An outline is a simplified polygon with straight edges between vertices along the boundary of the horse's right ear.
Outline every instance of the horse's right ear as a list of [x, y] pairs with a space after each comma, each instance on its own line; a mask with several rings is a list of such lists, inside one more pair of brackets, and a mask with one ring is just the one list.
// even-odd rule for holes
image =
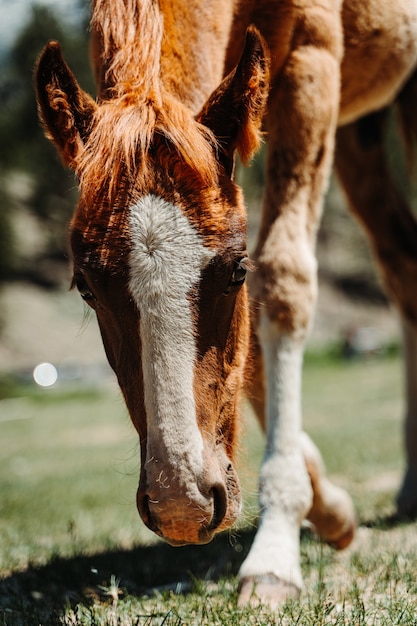
[[59, 42], [48, 42], [41, 54], [35, 69], [35, 81], [39, 116], [44, 126], [47, 136], [55, 143], [64, 162], [75, 170], [77, 169], [77, 158], [90, 131], [93, 114], [97, 106], [94, 100], [80, 88], [73, 74], [63, 59]]

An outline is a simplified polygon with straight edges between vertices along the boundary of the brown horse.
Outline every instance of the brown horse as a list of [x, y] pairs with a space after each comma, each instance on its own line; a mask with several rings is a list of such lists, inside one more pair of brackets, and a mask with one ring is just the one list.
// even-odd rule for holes
[[[315, 239], [337, 138], [336, 166], [356, 214], [366, 227], [390, 294], [402, 316], [407, 340], [408, 388], [407, 436], [408, 470], [398, 501], [400, 512], [414, 514], [417, 508], [417, 334], [417, 225], [389, 176], [382, 148], [386, 107], [397, 98], [405, 120], [412, 124], [417, 85], [413, 75], [417, 60], [417, 0], [406, 0], [140, 0], [94, 0], [92, 16], [92, 56], [97, 85], [97, 102], [82, 91], [63, 59], [57, 42], [48, 43], [35, 70], [40, 117], [64, 160], [80, 178], [80, 197], [70, 228], [74, 286], [96, 313], [108, 359], [116, 374], [141, 443], [141, 471], [136, 503], [145, 524], [174, 545], [209, 541], [215, 532], [230, 527], [239, 515], [240, 493], [233, 465], [241, 390], [248, 392], [268, 435], [260, 480], [261, 519], [254, 544], [240, 571], [242, 603], [258, 598], [272, 605], [302, 589], [298, 527], [307, 516], [324, 539], [341, 548], [354, 536], [355, 517], [349, 496], [326, 480], [319, 453], [302, 430], [300, 402], [303, 349], [312, 318], [316, 297]], [[245, 276], [252, 266], [247, 253], [245, 212], [241, 194], [233, 179], [236, 153], [246, 162], [258, 147], [262, 123], [268, 135], [267, 180], [263, 215], [251, 273], [252, 329]]]

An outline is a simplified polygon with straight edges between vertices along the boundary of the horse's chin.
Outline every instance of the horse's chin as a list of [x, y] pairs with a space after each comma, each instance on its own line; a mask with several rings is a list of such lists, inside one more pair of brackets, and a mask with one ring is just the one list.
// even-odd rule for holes
[[211, 542], [217, 533], [216, 531], [200, 531], [198, 538], [198, 540], [194, 541], [184, 541], [175, 539], [171, 539], [168, 537], [163, 537], [160, 535], [170, 546], [175, 547], [181, 547], [189, 545], [205, 545]]

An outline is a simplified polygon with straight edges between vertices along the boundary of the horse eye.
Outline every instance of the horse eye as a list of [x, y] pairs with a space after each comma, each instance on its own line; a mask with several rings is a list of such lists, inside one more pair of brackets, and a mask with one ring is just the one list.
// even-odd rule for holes
[[83, 277], [79, 276], [75, 276], [73, 280], [73, 284], [77, 289], [82, 299], [89, 304], [93, 303], [95, 299], [93, 294]]
[[245, 258], [238, 261], [234, 261], [234, 268], [230, 283], [231, 286], [238, 285], [242, 284], [245, 280], [247, 271], [244, 265]]
[[230, 279], [228, 285], [227, 289], [224, 293], [226, 295], [230, 293], [231, 288], [238, 287], [242, 285], [245, 281], [247, 269], [250, 269], [250, 263], [249, 258], [245, 257], [240, 259], [235, 259], [233, 263], [233, 271]]

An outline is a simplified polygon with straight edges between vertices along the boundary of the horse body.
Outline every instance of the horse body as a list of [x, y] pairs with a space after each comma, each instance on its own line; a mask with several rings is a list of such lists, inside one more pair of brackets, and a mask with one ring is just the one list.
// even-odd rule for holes
[[[302, 584], [299, 556], [299, 526], [307, 515], [323, 538], [341, 548], [353, 537], [355, 518], [350, 498], [326, 479], [319, 452], [302, 430], [300, 399], [303, 348], [312, 319], [317, 290], [315, 240], [337, 136], [336, 165], [354, 210], [368, 232], [389, 291], [403, 316], [408, 342], [408, 470], [399, 503], [407, 513], [417, 509], [417, 457], [413, 434], [417, 420], [415, 392], [417, 304], [399, 277], [415, 281], [416, 224], [390, 181], [382, 153], [384, 107], [398, 96], [407, 120], [417, 54], [417, 3], [405, 0], [394, 3], [371, 0], [238, 1], [130, 0], [94, 0], [92, 20], [92, 58], [98, 89], [97, 103], [81, 90], [54, 42], [45, 47], [37, 68], [37, 92], [41, 118], [65, 161], [80, 177], [80, 199], [71, 224], [74, 284], [96, 312], [108, 360], [115, 371], [141, 444], [141, 471], [137, 499], [139, 512], [147, 525], [174, 545], [209, 541], [215, 532], [231, 526], [240, 511], [239, 485], [233, 466], [241, 389], [245, 385], [268, 437], [260, 478], [261, 521], [254, 544], [241, 569], [241, 601], [251, 601], [254, 582], [257, 596], [271, 605], [299, 592]], [[244, 275], [252, 268], [246, 249], [246, 217], [241, 193], [232, 179], [236, 152], [246, 162], [257, 148], [263, 120], [268, 134], [267, 179], [263, 214], [254, 257], [256, 268], [249, 280], [253, 305], [252, 330]], [[253, 340], [252, 368], [247, 368], [250, 336]], [[365, 134], [359, 118], [372, 112]]]
[[354, 0], [343, 3], [342, 13], [344, 45], [345, 51], [341, 66], [341, 104], [339, 116], [339, 124], [346, 124], [355, 120], [372, 111], [378, 110], [392, 103], [415, 67], [417, 60], [416, 34], [417, 30], [417, 9], [415, 1], [403, 0], [392, 6], [388, 3], [382, 3], [372, 0], [365, 4]]

